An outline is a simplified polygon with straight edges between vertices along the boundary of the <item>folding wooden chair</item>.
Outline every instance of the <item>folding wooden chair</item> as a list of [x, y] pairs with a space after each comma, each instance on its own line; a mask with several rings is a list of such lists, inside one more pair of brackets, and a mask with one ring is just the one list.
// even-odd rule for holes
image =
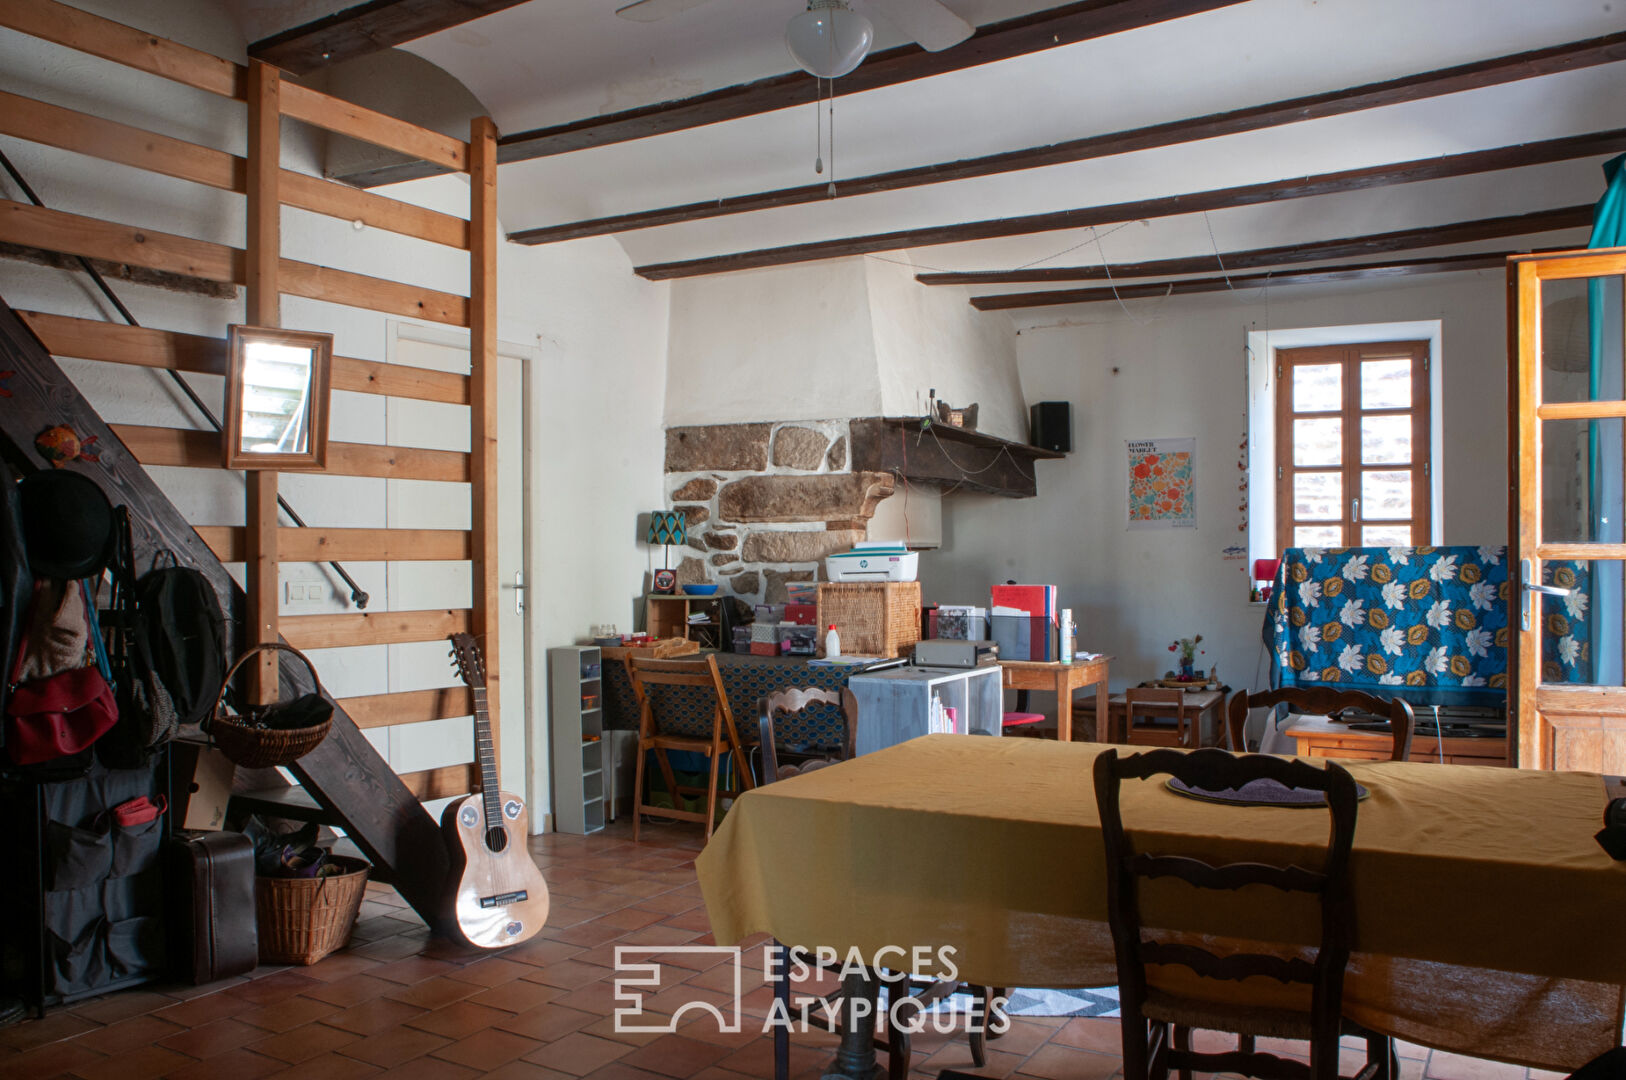
[[[708, 841], [713, 831], [717, 801], [720, 756], [728, 752], [743, 790], [754, 786], [722, 683], [714, 654], [695, 660], [665, 660], [634, 658], [631, 667], [636, 692], [640, 703], [640, 728], [635, 776], [634, 841], [638, 841], [642, 814], [680, 820], [705, 822]], [[652, 687], [688, 687], [711, 692], [714, 700], [709, 737], [660, 732]], [[706, 789], [677, 784], [667, 753], [670, 749], [704, 754], [709, 760], [709, 781]], [[646, 759], [652, 749], [673, 804], [670, 808], [651, 805], [645, 801]], [[682, 798], [687, 795], [705, 795], [705, 813], [683, 809]]]

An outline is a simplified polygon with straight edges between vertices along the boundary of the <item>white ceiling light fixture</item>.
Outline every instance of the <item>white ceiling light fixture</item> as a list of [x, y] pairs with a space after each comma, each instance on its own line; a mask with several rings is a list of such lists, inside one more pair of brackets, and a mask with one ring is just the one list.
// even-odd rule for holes
[[818, 78], [833, 79], [849, 74], [863, 61], [873, 42], [873, 26], [868, 18], [851, 10], [845, 0], [808, 0], [807, 10], [791, 19], [786, 29], [785, 40], [790, 55], [801, 68]]

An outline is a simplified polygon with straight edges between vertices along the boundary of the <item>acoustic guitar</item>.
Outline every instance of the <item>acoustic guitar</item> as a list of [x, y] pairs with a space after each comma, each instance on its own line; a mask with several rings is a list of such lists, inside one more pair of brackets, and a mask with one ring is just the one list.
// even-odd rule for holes
[[519, 944], [540, 931], [549, 913], [550, 899], [543, 877], [527, 850], [527, 814], [524, 802], [517, 795], [500, 791], [487, 703], [484, 660], [472, 635], [460, 632], [450, 637], [454, 665], [473, 694], [476, 755], [482, 778], [482, 791], [454, 801], [443, 810], [441, 824], [455, 869], [454, 921], [459, 933], [471, 946], [496, 948]]

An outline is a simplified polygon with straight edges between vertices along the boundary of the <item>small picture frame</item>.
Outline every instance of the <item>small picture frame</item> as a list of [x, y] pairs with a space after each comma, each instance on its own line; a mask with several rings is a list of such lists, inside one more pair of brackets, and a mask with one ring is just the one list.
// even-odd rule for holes
[[667, 569], [654, 570], [652, 585], [653, 592], [657, 594], [670, 594], [675, 592], [676, 586], [676, 578], [675, 571]]
[[223, 440], [224, 468], [236, 470], [319, 471], [325, 469], [329, 411], [332, 346], [332, 334], [233, 324], [230, 328]]

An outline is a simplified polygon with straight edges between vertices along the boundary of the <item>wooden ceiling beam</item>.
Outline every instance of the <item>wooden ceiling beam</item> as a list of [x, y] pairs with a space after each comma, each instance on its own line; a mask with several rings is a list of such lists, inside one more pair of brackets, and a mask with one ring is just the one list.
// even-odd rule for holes
[[1119, 222], [1165, 217], [1489, 172], [1617, 153], [1626, 149], [1626, 127], [1605, 131], [1343, 171], [1268, 181], [1256, 184], [1024, 216], [927, 227], [828, 240], [635, 267], [635, 272], [652, 281], [783, 265], [894, 250], [1082, 228]]
[[[1329, 117], [1626, 60], [1626, 32], [1614, 34], [1335, 91], [1042, 146], [886, 172], [842, 181], [837, 186], [838, 199], [1081, 161], [1202, 140], [1306, 120]], [[509, 240], [530, 244], [548, 243], [829, 200], [827, 183], [814, 184], [510, 232]]]
[[1592, 203], [1564, 208], [1309, 243], [1140, 262], [1090, 266], [1038, 268], [1004, 271], [938, 272], [916, 274], [916, 280], [927, 285], [975, 285], [1098, 280], [1120, 281], [1132, 278], [1192, 274], [1294, 264], [1375, 255], [1590, 226], [1594, 211]]
[[[912, 44], [873, 53], [854, 71], [837, 82], [840, 95], [864, 92], [1007, 59], [1233, 5], [1242, 0], [1086, 0], [979, 27], [968, 41], [934, 54]], [[813, 78], [799, 70], [684, 98], [505, 136], [499, 140], [498, 162], [508, 163], [597, 147], [813, 103], [817, 92]]]
[[1224, 291], [1258, 286], [1336, 282], [1469, 270], [1501, 268], [1509, 256], [1521, 252], [1501, 251], [1363, 264], [1353, 264], [1281, 271], [1078, 289], [1062, 289], [971, 297], [971, 304], [981, 310], [1005, 310]]
[[254, 42], [248, 49], [249, 56], [297, 74], [303, 74], [435, 33], [513, 6], [525, 0], [370, 0]]

